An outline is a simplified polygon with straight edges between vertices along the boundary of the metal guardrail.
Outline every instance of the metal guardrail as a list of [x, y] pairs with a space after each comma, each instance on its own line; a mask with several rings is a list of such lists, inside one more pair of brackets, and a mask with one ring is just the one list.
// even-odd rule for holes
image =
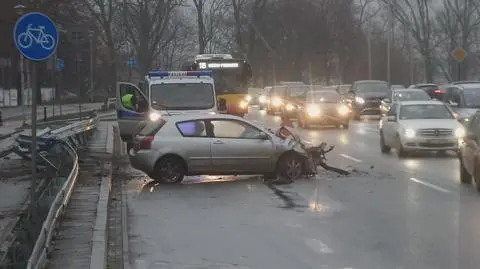
[[[0, 269], [42, 269], [46, 264], [48, 255], [52, 252], [52, 239], [68, 203], [78, 176], [79, 161], [77, 151], [86, 144], [88, 139], [98, 122], [98, 116], [94, 117], [53, 130], [48, 128], [37, 134], [37, 142], [39, 163], [44, 164], [50, 171], [51, 177], [40, 190], [34, 203], [35, 212], [27, 212], [21, 216], [14, 230], [14, 234], [3, 261], [0, 265]], [[25, 135], [18, 135], [15, 139], [14, 152], [23, 157], [29, 159], [32, 137]]]

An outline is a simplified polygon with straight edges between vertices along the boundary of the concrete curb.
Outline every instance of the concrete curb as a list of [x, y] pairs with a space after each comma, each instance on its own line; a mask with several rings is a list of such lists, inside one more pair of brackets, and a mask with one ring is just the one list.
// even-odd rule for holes
[[132, 267], [131, 263], [130, 262], [130, 256], [128, 230], [128, 209], [127, 202], [128, 197], [126, 191], [122, 185], [122, 206], [121, 210], [122, 226], [122, 237], [123, 259], [123, 269], [131, 269]]
[[108, 207], [110, 198], [111, 188], [112, 167], [111, 163], [105, 163], [105, 168], [108, 172], [107, 176], [102, 178], [102, 183], [101, 181], [99, 200], [97, 206], [97, 212], [94, 230], [93, 229], [92, 244], [92, 252], [90, 262], [90, 268], [95, 269], [103, 269], [107, 268], [108, 244]]

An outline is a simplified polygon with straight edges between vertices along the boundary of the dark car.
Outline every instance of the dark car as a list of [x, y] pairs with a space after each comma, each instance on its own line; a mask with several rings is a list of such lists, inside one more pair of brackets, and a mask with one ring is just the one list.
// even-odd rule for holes
[[443, 101], [455, 112], [459, 121], [463, 123], [470, 121], [470, 117], [477, 112], [480, 108], [480, 83], [467, 83], [465, 84], [459, 84], [443, 85], [446, 91]]
[[424, 90], [430, 97], [432, 99], [443, 100], [443, 97], [445, 93], [445, 89], [441, 88], [438, 84], [428, 83], [430, 84], [418, 84], [409, 86], [409, 88], [412, 88]]
[[350, 111], [349, 107], [343, 101], [342, 97], [335, 91], [322, 90], [320, 91], [311, 91], [307, 92], [304, 98], [297, 108], [297, 117], [299, 121], [299, 125], [303, 128], [307, 128], [312, 125], [334, 125], [339, 127], [342, 126], [346, 129], [349, 127]]
[[480, 113], [478, 112], [471, 117], [471, 121], [466, 125], [466, 134], [463, 142], [460, 147], [458, 156], [460, 161], [460, 179], [462, 183], [466, 184], [470, 184], [474, 181], [477, 191], [480, 192], [480, 158], [477, 157], [480, 155]]
[[382, 100], [390, 96], [391, 92], [390, 89], [385, 81], [373, 80], [363, 80], [354, 82], [348, 94], [348, 97], [354, 119], [359, 120], [361, 115], [381, 115], [380, 105]]
[[269, 95], [267, 96], [268, 100], [266, 107], [266, 111], [268, 115], [273, 115], [281, 112], [285, 102], [286, 86], [281, 86], [283, 85], [277, 86], [279, 85], [275, 86], [272, 86], [272, 87], [269, 92]]

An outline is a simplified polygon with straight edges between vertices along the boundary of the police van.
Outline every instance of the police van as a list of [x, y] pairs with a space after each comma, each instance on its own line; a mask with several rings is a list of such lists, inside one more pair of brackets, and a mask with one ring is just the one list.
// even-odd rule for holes
[[[206, 70], [202, 71], [151, 71], [138, 86], [128, 82], [117, 82], [116, 98], [117, 114], [120, 132], [123, 141], [129, 141], [136, 129], [139, 122], [145, 120], [155, 121], [162, 117], [167, 117], [170, 115], [193, 113], [191, 114], [206, 113], [215, 114], [220, 110], [225, 108], [217, 108], [217, 101], [214, 82], [211, 71]], [[125, 101], [134, 103], [134, 109], [124, 105]], [[134, 100], [130, 100], [132, 96]]]

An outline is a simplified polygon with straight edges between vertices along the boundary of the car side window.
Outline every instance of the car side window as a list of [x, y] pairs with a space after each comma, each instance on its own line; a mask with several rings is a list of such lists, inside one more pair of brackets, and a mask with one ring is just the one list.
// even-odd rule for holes
[[235, 120], [210, 120], [211, 124], [213, 128], [213, 133], [214, 137], [219, 138], [224, 138], [245, 139], [258, 139], [261, 131], [255, 127], [243, 122]]
[[390, 108], [388, 112], [387, 111], [387, 116], [396, 116], [397, 112], [397, 105], [395, 104], [393, 104]]
[[205, 126], [205, 122], [202, 120], [194, 120], [192, 121], [188, 121], [180, 122], [176, 124], [179, 131], [184, 137], [207, 137], [207, 134]]

